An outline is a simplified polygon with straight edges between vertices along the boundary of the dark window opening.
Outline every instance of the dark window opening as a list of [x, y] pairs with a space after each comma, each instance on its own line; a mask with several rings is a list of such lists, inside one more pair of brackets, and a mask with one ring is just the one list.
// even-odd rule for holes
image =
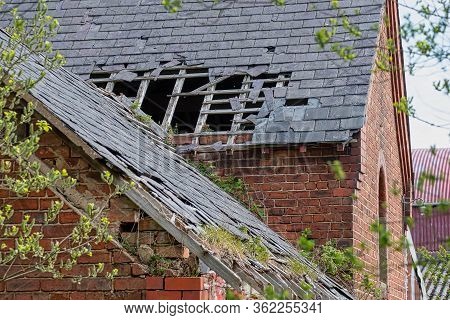
[[[177, 104], [172, 121], [172, 126], [177, 128], [177, 133], [193, 133], [195, 129], [203, 102], [205, 97], [204, 95], [194, 95], [192, 96], [180, 96], [178, 100]], [[184, 82], [182, 92], [190, 92], [210, 82], [208, 78], [187, 78]]]
[[169, 80], [165, 80], [151, 81], [141, 107], [141, 110], [152, 117], [152, 120], [159, 124], [160, 124], [164, 118], [170, 99], [169, 95], [171, 95], [176, 81], [174, 78]]
[[306, 98], [302, 98], [300, 99], [287, 99], [285, 105], [286, 106], [300, 106], [307, 105], [308, 103], [308, 99]]

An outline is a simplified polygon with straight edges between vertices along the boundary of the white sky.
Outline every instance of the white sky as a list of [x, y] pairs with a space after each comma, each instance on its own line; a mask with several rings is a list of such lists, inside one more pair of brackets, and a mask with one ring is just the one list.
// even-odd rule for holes
[[445, 129], [432, 126], [410, 117], [410, 123], [411, 143], [413, 148], [428, 148], [433, 145], [440, 148], [450, 147], [450, 97], [434, 89], [433, 85], [433, 81], [437, 80], [441, 80], [445, 77], [450, 78], [449, 72], [446, 74], [437, 67], [418, 70], [414, 76], [406, 75], [406, 80], [408, 96], [413, 98], [412, 104], [416, 111], [416, 116], [420, 118], [435, 124], [446, 126]]

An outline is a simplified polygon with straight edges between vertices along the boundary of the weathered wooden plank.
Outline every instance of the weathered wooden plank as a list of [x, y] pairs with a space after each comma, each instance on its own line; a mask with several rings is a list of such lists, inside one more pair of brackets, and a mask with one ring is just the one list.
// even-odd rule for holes
[[[203, 102], [197, 122], [196, 126], [194, 130], [194, 134], [198, 134], [201, 133], [205, 125], [206, 125], [207, 117], [206, 111], [209, 111], [211, 105], [209, 102], [213, 99], [214, 95], [212, 94], [208, 94], [210, 95], [205, 95]], [[207, 88], [207, 92], [211, 92], [215, 90], [215, 83], [213, 83]], [[193, 140], [192, 141], [193, 144], [198, 144], [199, 140], [197, 136], [194, 136]]]
[[[239, 95], [238, 100], [245, 100], [241, 103], [242, 109], [236, 110], [237, 111], [242, 111], [238, 113], [235, 113], [233, 118], [232, 123], [230, 130], [231, 133], [235, 132], [239, 130], [241, 126], [240, 122], [242, 119], [246, 104], [246, 100], [248, 99], [250, 84], [246, 83], [243, 83], [241, 89], [243, 92]], [[229, 145], [234, 143], [236, 135], [232, 135], [228, 137], [227, 144]], [[250, 76], [245, 76], [242, 82], [246, 82], [250, 80]]]
[[[198, 78], [206, 78], [210, 75], [207, 73], [191, 73], [187, 74], [185, 73], [183, 74], [166, 75], [152, 76], [139, 76], [134, 79], [134, 81], [147, 80], [164, 80], [177, 79]], [[118, 80], [109, 78], [98, 78], [94, 79], [90, 79], [88, 82], [96, 84], [95, 83], [115, 82], [119, 82], [122, 80]], [[179, 70], [184, 70], [185, 72], [185, 69], [181, 69]]]
[[201, 111], [201, 114], [235, 114], [250, 113], [254, 113], [259, 112], [260, 108], [250, 108], [246, 109], [241, 109], [239, 110], [225, 109], [207, 110]]
[[[168, 129], [171, 123], [176, 107], [179, 98], [180, 97], [176, 96], [170, 99], [164, 118], [161, 125], [164, 130]], [[178, 78], [173, 89], [172, 94], [176, 94], [181, 92], [183, 87], [185, 78], [181, 77], [182, 78]], [[186, 70], [184, 69], [180, 69], [179, 74], [180, 76], [185, 75], [186, 75]]]
[[[115, 84], [116, 81], [120, 81], [121, 80], [114, 80], [114, 78], [117, 73], [111, 73], [110, 76], [106, 82], [107, 82], [105, 89], [108, 92], [112, 92], [114, 88]], [[103, 82], [105, 82], [104, 80]]]

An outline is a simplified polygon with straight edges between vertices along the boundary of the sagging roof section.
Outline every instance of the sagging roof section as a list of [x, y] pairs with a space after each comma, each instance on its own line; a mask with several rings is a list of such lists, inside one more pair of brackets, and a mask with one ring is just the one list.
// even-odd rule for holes
[[[362, 30], [362, 37], [354, 40], [343, 28], [338, 29], [336, 41], [354, 47], [358, 57], [352, 61], [346, 61], [328, 50], [321, 50], [315, 41], [315, 31], [327, 24], [337, 11], [331, 8], [329, 0], [288, 0], [283, 8], [275, 6], [268, 0], [226, 1], [213, 5], [212, 1], [184, 0], [181, 12], [171, 15], [160, 4], [160, 0], [139, 0], [121, 1], [99, 0], [76, 0], [66, 1], [49, 0], [50, 13], [60, 20], [61, 29], [53, 44], [67, 57], [70, 70], [86, 79], [99, 72], [106, 72], [114, 83], [119, 75], [128, 75], [132, 72], [141, 73], [150, 89], [156, 85], [161, 71], [178, 65], [201, 66], [210, 84], [225, 77], [244, 75], [238, 93], [222, 98], [204, 94], [205, 100], [199, 102], [195, 111], [201, 113], [196, 121], [187, 121], [185, 116], [173, 113], [177, 103], [167, 104], [162, 107], [171, 112], [160, 120], [164, 128], [175, 125], [177, 116], [191, 124], [193, 133], [198, 137], [205, 134], [207, 120], [225, 114], [209, 100], [226, 100], [231, 111], [222, 117], [230, 127], [223, 129], [229, 137], [227, 144], [231, 143], [238, 132], [250, 129], [254, 134], [250, 143], [266, 144], [333, 142], [347, 142], [352, 138], [352, 134], [363, 126], [371, 71], [374, 59], [378, 31], [375, 27], [381, 20], [382, 0], [339, 1], [349, 20]], [[288, 75], [288, 80], [272, 89], [259, 92], [261, 81], [250, 74], [256, 70], [263, 70], [265, 78]], [[19, 4], [19, 10], [31, 13], [33, 0], [12, 0], [11, 4]], [[183, 79], [175, 82], [170, 101], [179, 100]], [[297, 100], [299, 104], [289, 104], [289, 100]], [[130, 85], [130, 78], [121, 78]], [[179, 79], [185, 78], [180, 70]], [[252, 99], [256, 91], [261, 94]]]
[[[178, 240], [184, 244], [226, 280], [235, 285], [245, 282], [260, 291], [266, 285], [271, 284], [278, 288], [287, 288], [301, 298], [305, 291], [298, 284], [306, 279], [312, 286], [316, 298], [333, 299], [352, 299], [348, 292], [331, 279], [314, 268], [304, 257], [300, 256], [295, 248], [227, 194], [215, 185], [168, 148], [151, 130], [134, 119], [124, 106], [107, 97], [75, 75], [62, 68], [49, 73], [31, 92], [34, 99], [44, 105], [46, 110], [59, 119], [69, 131], [73, 132], [93, 149], [104, 161], [136, 182], [138, 186], [137, 191], [130, 192], [130, 198], [149, 214]], [[270, 261], [264, 265], [247, 257], [231, 257], [225, 260], [211, 258], [212, 254], [205, 243], [201, 242], [203, 226], [221, 227], [242, 239], [252, 236], [259, 237], [270, 252]], [[39, 56], [20, 66], [25, 77], [37, 77], [43, 68]], [[309, 270], [307, 278], [297, 276], [288, 265], [290, 259], [298, 261]], [[8, 36], [1, 31], [0, 41], [5, 41]], [[243, 228], [249, 231], [244, 233]]]

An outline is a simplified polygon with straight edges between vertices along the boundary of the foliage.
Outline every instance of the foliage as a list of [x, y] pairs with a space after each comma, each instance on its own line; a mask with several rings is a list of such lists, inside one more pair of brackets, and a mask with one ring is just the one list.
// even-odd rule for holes
[[341, 181], [345, 179], [346, 175], [341, 163], [339, 160], [335, 160], [331, 162], [328, 162], [328, 164], [332, 173], [334, 174], [336, 180]]
[[256, 260], [259, 262], [264, 264], [268, 262], [270, 257], [270, 253], [263, 243], [261, 237], [254, 237], [248, 234], [248, 231], [244, 230], [248, 237], [247, 239], [242, 239], [223, 228], [211, 226], [205, 226], [203, 229], [203, 239], [222, 256], [231, 256], [237, 258], [242, 258], [245, 256]]
[[153, 118], [149, 115], [148, 115], [141, 111], [139, 104], [140, 103], [136, 100], [130, 105], [130, 109], [134, 117], [139, 121], [145, 124], [147, 124], [151, 123], [152, 119]]
[[151, 256], [149, 260], [148, 259], [147, 264], [149, 268], [149, 273], [154, 276], [163, 276], [166, 274], [166, 270], [171, 266], [171, 260], [155, 254]]
[[[28, 78], [20, 70], [21, 65], [39, 54], [43, 59], [43, 64], [46, 71], [60, 67], [64, 63], [64, 59], [60, 53], [53, 50], [49, 39], [57, 33], [58, 21], [47, 14], [47, 6], [44, 0], [38, 0], [35, 17], [28, 20], [23, 19], [15, 9], [11, 10], [12, 22], [6, 29], [10, 36], [10, 40], [0, 43], [0, 149], [1, 155], [0, 168], [2, 176], [0, 188], [13, 192], [19, 197], [25, 198], [34, 193], [50, 188], [59, 189], [62, 193], [76, 184], [76, 180], [68, 175], [65, 169], [59, 170], [52, 168], [48, 170], [41, 167], [41, 162], [33, 155], [39, 147], [39, 142], [42, 135], [52, 130], [51, 126], [44, 120], [34, 120], [34, 103], [23, 104], [23, 98], [45, 75], [45, 71], [41, 72], [37, 78]], [[104, 213], [109, 199], [126, 191], [130, 186], [126, 184], [114, 187], [114, 178], [107, 170], [101, 174], [101, 178], [112, 190], [101, 207], [89, 202], [72, 231], [65, 238], [50, 240], [50, 249], [44, 248], [44, 234], [37, 229], [38, 223], [26, 213], [20, 222], [15, 222], [16, 217], [13, 205], [6, 203], [0, 209], [0, 232], [2, 236], [0, 243], [0, 266], [6, 267], [0, 277], [0, 281], [5, 281], [23, 276], [36, 271], [50, 273], [54, 278], [71, 277], [74, 282], [79, 282], [85, 277], [96, 277], [101, 273], [111, 280], [117, 273], [117, 269], [104, 274], [104, 265], [100, 263], [91, 266], [87, 275], [67, 276], [81, 256], [93, 256], [92, 245], [110, 241], [112, 237], [109, 232], [109, 222]], [[44, 214], [44, 226], [56, 221], [63, 206], [63, 201], [52, 201], [50, 208]], [[23, 265], [20, 270], [12, 268], [15, 264]], [[23, 135], [25, 127], [28, 133]]]
[[[405, 52], [408, 58], [408, 69], [412, 75], [417, 68], [424, 68], [435, 65], [438, 62], [442, 71], [446, 72], [448, 68], [450, 60], [450, 47], [448, 46], [449, 40], [450, 4], [448, 0], [431, 1], [419, 0], [411, 2], [402, 1], [401, 5], [410, 11], [404, 18], [405, 21], [401, 27], [402, 37], [406, 44], [406, 48]], [[449, 79], [445, 78], [434, 83], [435, 89], [448, 95], [450, 92]]]
[[[361, 298], [380, 298], [381, 290], [370, 274], [366, 270], [363, 262], [354, 249], [350, 247], [344, 248], [339, 248], [334, 240], [327, 241], [324, 245], [316, 246], [314, 240], [311, 239], [311, 230], [305, 229], [301, 234], [297, 242], [298, 247], [300, 254], [312, 261], [319, 269], [339, 282], [351, 292], [355, 291], [354, 282], [356, 279], [356, 289], [362, 292]], [[308, 268], [302, 264], [293, 260], [290, 264], [291, 269], [294, 273], [302, 275], [306, 274], [311, 276], [311, 273], [308, 273]], [[309, 285], [306, 282], [302, 284], [306, 289]], [[309, 290], [305, 290], [307, 294], [312, 294], [310, 287]]]
[[447, 285], [450, 281], [450, 252], [448, 246], [441, 245], [438, 251], [431, 253], [427, 249], [423, 248], [418, 248], [418, 257], [419, 255], [418, 265], [422, 268], [426, 267], [424, 277], [434, 285], [443, 288], [442, 296], [446, 299], [450, 299], [450, 287]]
[[267, 300], [287, 300], [289, 299], [289, 295], [287, 291], [285, 290], [281, 292], [277, 292], [274, 288], [273, 286], [267, 286], [264, 291], [264, 298]]

